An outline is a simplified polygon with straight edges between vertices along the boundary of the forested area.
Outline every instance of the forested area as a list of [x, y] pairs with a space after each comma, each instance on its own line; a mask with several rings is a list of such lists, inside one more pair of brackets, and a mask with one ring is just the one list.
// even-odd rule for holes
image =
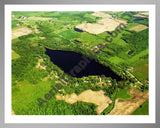
[[140, 32], [136, 32], [134, 31], [130, 34], [123, 34], [123, 36], [121, 37], [124, 41], [128, 43], [129, 45], [130, 50], [134, 51], [134, 54], [133, 55], [137, 54], [142, 51], [148, 48], [149, 47], [148, 42], [149, 39], [148, 34], [148, 29], [144, 30]]

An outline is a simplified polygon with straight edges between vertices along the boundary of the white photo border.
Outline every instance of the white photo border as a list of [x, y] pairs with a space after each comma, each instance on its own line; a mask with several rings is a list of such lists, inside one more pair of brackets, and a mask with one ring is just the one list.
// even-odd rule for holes
[[[144, 5], [141, 4], [137, 5], [116, 5], [102, 4], [92, 5], [86, 4], [88, 5], [5, 5], [5, 59], [5, 108], [5, 123], [155, 123], [155, 77], [156, 79], [155, 72], [155, 34], [156, 36], [155, 29], [155, 6], [154, 4]], [[55, 115], [51, 116], [47, 115], [20, 115], [11, 115], [11, 12], [13, 11], [149, 11], [149, 87], [150, 85], [149, 92], [149, 115], [142, 116], [126, 115], [107, 115], [85, 116], [75, 116], [77, 115], [72, 116], [64, 115], [66, 116], [59, 115]]]

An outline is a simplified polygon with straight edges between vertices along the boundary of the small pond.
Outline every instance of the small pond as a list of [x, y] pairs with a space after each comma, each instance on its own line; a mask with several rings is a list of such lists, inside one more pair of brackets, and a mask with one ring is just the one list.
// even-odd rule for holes
[[73, 29], [78, 32], [83, 32], [83, 30], [76, 28]]
[[78, 43], [82, 43], [82, 42], [78, 40], [73, 40]]
[[143, 19], [135, 19], [132, 21], [141, 21], [145, 19]]

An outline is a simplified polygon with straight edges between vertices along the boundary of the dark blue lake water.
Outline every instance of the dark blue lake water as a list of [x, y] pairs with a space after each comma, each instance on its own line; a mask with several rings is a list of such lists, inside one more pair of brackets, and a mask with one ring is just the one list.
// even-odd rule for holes
[[[122, 80], [122, 78], [114, 72], [108, 67], [106, 67], [100, 64], [94, 60], [89, 59], [91, 58], [86, 57], [74, 52], [68, 51], [55, 50], [47, 49], [46, 47], [46, 52], [45, 52], [50, 58], [53, 63], [63, 70], [63, 71], [71, 76], [75, 77], [80, 78], [84, 76], [95, 75], [105, 75], [107, 77], [111, 77], [112, 79], [116, 79], [118, 81]], [[71, 70], [73, 71], [75, 75], [72, 75]], [[76, 70], [75, 71], [75, 66], [78, 66]], [[80, 65], [80, 62], [84, 62], [82, 63]], [[79, 67], [80, 67], [80, 69], [78, 68]], [[73, 70], [74, 68], [74, 72]]]
[[135, 19], [132, 21], [141, 21], [145, 19], [143, 19]]
[[83, 32], [83, 30], [76, 28], [73, 29], [78, 32]]

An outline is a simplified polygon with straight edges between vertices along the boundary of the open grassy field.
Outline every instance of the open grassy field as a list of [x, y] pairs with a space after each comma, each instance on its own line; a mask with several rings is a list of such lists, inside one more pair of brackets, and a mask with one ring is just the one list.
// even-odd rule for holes
[[127, 26], [128, 30], [129, 29], [131, 28], [139, 25], [139, 23], [129, 23]]
[[146, 100], [141, 106], [134, 111], [131, 115], [149, 115], [149, 100]]
[[97, 37], [95, 36], [97, 35], [93, 35], [89, 33], [85, 32], [82, 33], [81, 32], [79, 38], [76, 38], [79, 40], [83, 43], [89, 46], [97, 46], [98, 44], [102, 44], [106, 42], [104, 39]]
[[130, 88], [126, 88], [124, 89], [118, 89], [117, 98], [118, 99], [130, 99], [134, 97], [127, 92], [131, 89]]
[[60, 33], [59, 34], [65, 38], [69, 40], [76, 38], [79, 38], [80, 37], [80, 33], [75, 31], [71, 29], [64, 31]]
[[134, 66], [135, 70], [134, 68], [133, 74], [141, 81], [146, 84], [149, 76], [148, 77], [149, 73], [149, 64], [148, 59], [141, 59], [141, 60], [135, 63]]
[[132, 65], [136, 62], [139, 61], [140, 58], [144, 56], [148, 55], [148, 50], [150, 49], [147, 49], [134, 56], [133, 57], [128, 59], [127, 61], [128, 65]]
[[112, 63], [116, 64], [123, 63], [125, 61], [123, 59], [116, 56], [114, 57], [109, 58], [109, 61]]

